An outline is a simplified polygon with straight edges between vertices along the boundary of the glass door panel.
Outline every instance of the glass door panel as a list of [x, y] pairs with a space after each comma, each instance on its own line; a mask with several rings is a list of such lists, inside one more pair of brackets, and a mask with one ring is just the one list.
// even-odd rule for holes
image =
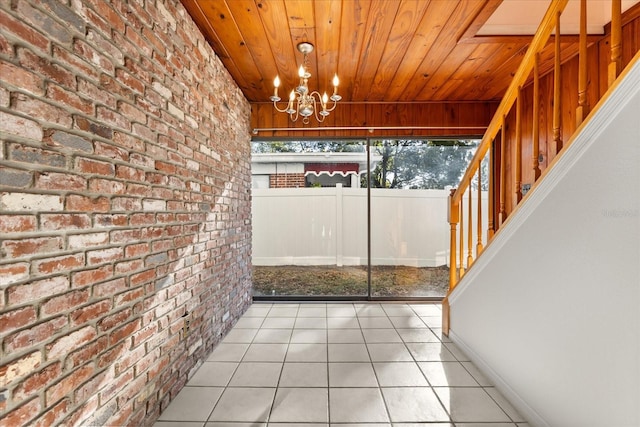
[[448, 289], [449, 276], [448, 269], [449, 228], [446, 222], [449, 189], [457, 185], [475, 151], [478, 140], [426, 140], [372, 139], [370, 148], [372, 169], [371, 181], [371, 298], [444, 297]]
[[367, 171], [366, 141], [253, 141], [252, 169], [253, 187], [252, 193], [253, 265], [254, 296], [290, 298], [311, 297], [356, 297], [366, 298], [368, 291], [367, 254], [366, 189], [361, 187], [361, 174]]

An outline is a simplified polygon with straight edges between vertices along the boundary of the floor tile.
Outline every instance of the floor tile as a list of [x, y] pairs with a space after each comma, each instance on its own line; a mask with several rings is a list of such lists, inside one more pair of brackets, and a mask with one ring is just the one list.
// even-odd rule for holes
[[295, 322], [296, 318], [294, 317], [270, 317], [265, 319], [261, 327], [264, 329], [266, 328], [271, 329], [290, 329], [294, 327]]
[[422, 316], [421, 318], [424, 323], [431, 328], [441, 328], [442, 326], [442, 317], [441, 315], [439, 316]]
[[386, 313], [380, 305], [374, 304], [364, 304], [362, 305], [356, 305], [355, 307], [356, 313], [358, 317], [386, 317]]
[[330, 416], [331, 423], [348, 423], [389, 422], [389, 420], [379, 388], [329, 388], [329, 399], [331, 411]]
[[153, 427], [202, 427], [205, 425], [204, 422], [197, 422], [175, 421], [163, 421], [159, 420], [159, 421], [154, 422]]
[[402, 339], [394, 329], [363, 329], [362, 332], [364, 336], [366, 343], [401, 343]]
[[269, 419], [272, 422], [295, 422], [299, 423], [314, 422], [328, 422], [328, 389], [324, 388], [279, 388], [276, 394], [271, 415]]
[[506, 414], [482, 388], [458, 387], [460, 388], [446, 387], [435, 387], [434, 389], [440, 399], [454, 422], [509, 422], [510, 420]]
[[217, 386], [226, 387], [238, 365], [238, 362], [204, 362], [203, 364], [189, 381], [187, 385], [192, 386]]
[[209, 418], [209, 421], [229, 421], [252, 422], [266, 422], [268, 418], [272, 405], [276, 389], [274, 388], [238, 388], [228, 387], [223, 393]]
[[245, 362], [253, 361], [262, 362], [283, 362], [287, 352], [288, 344], [251, 344], [247, 350], [242, 360]]
[[181, 421], [206, 421], [217, 402], [223, 392], [224, 388], [218, 387], [184, 387], [160, 416], [158, 420]]
[[299, 329], [327, 329], [327, 317], [297, 317], [294, 328]]
[[442, 328], [430, 328], [435, 335], [444, 343], [448, 343], [453, 342], [442, 332]]
[[255, 304], [253, 304], [245, 313], [242, 317], [262, 317], [262, 318], [266, 317], [269, 312], [271, 309], [271, 305]]
[[372, 362], [391, 362], [412, 361], [414, 360], [404, 344], [402, 343], [371, 343], [367, 345]]
[[358, 318], [361, 328], [366, 329], [393, 329], [394, 327], [389, 318], [385, 316], [386, 317], [360, 317]]
[[234, 327], [234, 328], [239, 329], [256, 329], [261, 327], [265, 319], [261, 317], [243, 317], [238, 320]]
[[260, 362], [242, 362], [238, 367], [230, 381], [229, 386], [232, 387], [277, 387], [282, 367], [282, 363]]
[[453, 343], [444, 343], [444, 344], [451, 353], [455, 356], [457, 360], [461, 362], [466, 361], [470, 361], [469, 357], [460, 349]]
[[426, 324], [422, 321], [420, 317], [416, 316], [405, 316], [403, 317], [389, 317], [389, 319], [395, 328], [401, 329], [404, 328], [427, 328]]
[[380, 362], [374, 363], [374, 367], [379, 383], [381, 387], [419, 386], [428, 386], [427, 381], [422, 374], [418, 366], [415, 362]]
[[356, 312], [353, 305], [347, 305], [336, 307], [327, 307], [327, 317], [356, 317]]
[[329, 387], [378, 387], [378, 383], [376, 377], [373, 367], [371, 363], [350, 363], [329, 363]]
[[419, 316], [442, 316], [442, 311], [440, 305], [432, 304], [410, 304], [410, 306], [415, 313]]
[[456, 423], [456, 427], [516, 427], [518, 426], [514, 423], [477, 423], [473, 422], [475, 423]]
[[388, 316], [407, 316], [416, 315], [412, 308], [405, 304], [383, 304], [382, 307], [385, 312]]
[[363, 344], [328, 344], [328, 358], [329, 362], [369, 362], [370, 360], [366, 346]]
[[328, 387], [328, 380], [327, 363], [285, 363], [283, 367], [279, 383], [279, 387]]
[[288, 343], [291, 337], [292, 331], [291, 329], [260, 329], [256, 334], [253, 341], [255, 343]]
[[324, 305], [321, 307], [315, 307], [301, 306], [298, 312], [297, 317], [326, 317], [327, 313], [326, 308]]
[[327, 344], [303, 344], [293, 343], [289, 345], [286, 357], [286, 362], [327, 362]]
[[428, 329], [416, 329], [412, 328], [410, 329], [397, 329], [398, 334], [399, 334], [403, 341], [407, 343], [412, 342], [440, 342], [438, 338]]
[[328, 343], [364, 343], [363, 335], [360, 329], [328, 329]]
[[476, 387], [480, 386], [477, 382], [459, 362], [419, 362], [420, 368], [429, 382], [431, 386], [458, 387]]
[[210, 355], [207, 360], [211, 362], [216, 361], [220, 361], [231, 362], [235, 361], [239, 362], [244, 355], [250, 344], [248, 343], [220, 343], [214, 350]]
[[298, 308], [296, 307], [281, 307], [283, 306], [278, 307], [274, 306], [269, 312], [267, 315], [268, 318], [273, 317], [295, 317], [297, 316]]
[[492, 387], [493, 383], [471, 362], [461, 362], [465, 368], [474, 378], [481, 386], [486, 387]]
[[223, 340], [222, 343], [251, 343], [258, 331], [258, 329], [232, 329]]
[[327, 333], [325, 329], [294, 329], [291, 338], [291, 343], [327, 343]]
[[416, 361], [456, 361], [456, 359], [452, 353], [441, 343], [437, 342], [428, 342], [426, 343], [405, 343], [408, 349]]
[[450, 421], [449, 417], [431, 388], [427, 387], [403, 387], [399, 388], [381, 388], [392, 422], [415, 422]]
[[360, 325], [357, 318], [351, 317], [336, 317], [332, 318], [327, 318], [327, 327], [330, 329], [360, 329]]

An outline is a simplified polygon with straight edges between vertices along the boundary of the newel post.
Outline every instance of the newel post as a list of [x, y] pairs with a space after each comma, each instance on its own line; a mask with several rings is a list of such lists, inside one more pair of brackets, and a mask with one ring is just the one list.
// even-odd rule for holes
[[449, 292], [442, 302], [443, 316], [442, 322], [443, 328], [443, 333], [448, 337], [450, 327], [449, 318], [450, 309], [448, 299], [448, 294], [453, 290], [457, 283], [456, 253], [457, 231], [457, 225], [459, 221], [460, 210], [459, 203], [455, 203], [454, 199], [455, 189], [451, 189], [448, 201], [448, 220], [450, 224], [450, 252], [449, 275]]

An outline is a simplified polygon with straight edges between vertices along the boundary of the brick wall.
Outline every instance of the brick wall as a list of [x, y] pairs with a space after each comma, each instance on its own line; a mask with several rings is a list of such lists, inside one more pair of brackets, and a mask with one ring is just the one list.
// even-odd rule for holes
[[269, 177], [269, 182], [270, 188], [304, 188], [306, 184], [305, 183], [305, 175], [302, 173], [282, 173], [278, 174], [271, 174]]
[[0, 425], [150, 425], [250, 303], [250, 107], [179, 2], [175, 0], [0, 0], [0, 412]]

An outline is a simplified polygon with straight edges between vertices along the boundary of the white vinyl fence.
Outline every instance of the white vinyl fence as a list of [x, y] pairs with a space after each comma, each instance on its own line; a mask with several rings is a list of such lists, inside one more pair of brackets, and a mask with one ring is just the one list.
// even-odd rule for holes
[[[330, 188], [253, 189], [252, 199], [253, 243], [253, 264], [257, 266], [300, 265], [367, 265], [367, 189], [345, 188], [339, 186]], [[448, 190], [414, 190], [372, 189], [371, 212], [371, 245], [373, 265], [399, 265], [419, 267], [432, 267], [448, 264], [449, 236], [449, 226], [447, 219]], [[483, 192], [483, 207], [486, 212], [486, 194]], [[487, 216], [485, 211], [482, 216], [485, 221]]]

